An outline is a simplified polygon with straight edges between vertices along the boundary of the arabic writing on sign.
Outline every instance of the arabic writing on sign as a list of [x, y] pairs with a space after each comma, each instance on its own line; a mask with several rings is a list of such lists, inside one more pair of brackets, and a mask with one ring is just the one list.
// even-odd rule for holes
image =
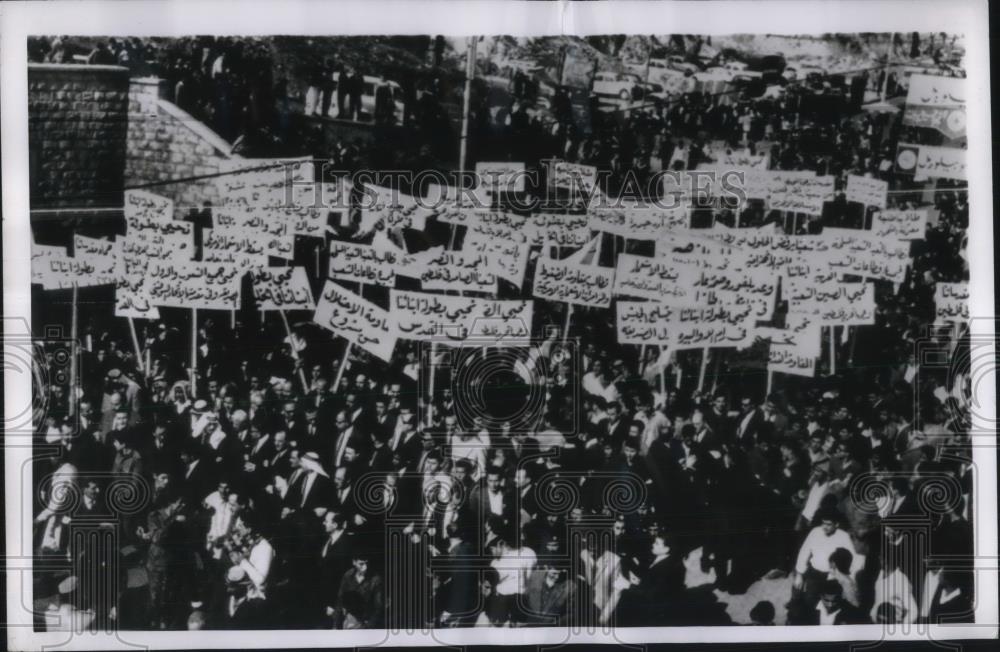
[[327, 281], [317, 304], [313, 320], [319, 325], [330, 330], [386, 362], [390, 362], [397, 338], [395, 324], [387, 311], [332, 281]]
[[204, 262], [182, 262], [170, 263], [152, 260], [147, 269], [148, 280], [146, 284], [152, 305], [168, 307], [235, 310], [239, 308], [242, 270], [224, 263]]
[[390, 320], [397, 325], [399, 337], [406, 339], [425, 340], [447, 340], [459, 345], [469, 338], [478, 338], [473, 344], [480, 347], [483, 339], [491, 339], [498, 345], [523, 345], [530, 340], [533, 311], [533, 301], [497, 300], [474, 297], [459, 297], [395, 290], [390, 293]]
[[925, 238], [928, 216], [928, 209], [914, 209], [912, 210], [882, 210], [874, 215], [871, 232], [875, 237], [902, 240], [913, 240]]
[[476, 167], [476, 174], [480, 181], [486, 188], [500, 191], [523, 192], [525, 187], [525, 163], [483, 162], [477, 162]]
[[288, 260], [294, 259], [294, 235], [273, 236], [264, 234], [242, 227], [215, 227], [210, 229], [203, 229], [202, 259], [206, 261], [224, 260], [229, 253], [236, 258], [265, 258], [272, 256]]
[[497, 293], [497, 275], [489, 255], [472, 251], [449, 251], [442, 248], [436, 248], [413, 255], [417, 265], [413, 272], [407, 274], [418, 273], [422, 289], [427, 290], [444, 290], [473, 291], [493, 294]]
[[[286, 236], [293, 235], [321, 237], [325, 234], [328, 209], [343, 191], [338, 184], [315, 184], [313, 166], [310, 161], [299, 159], [241, 159], [224, 162], [221, 168], [226, 173], [215, 179], [221, 202], [212, 209], [214, 226], [240, 227], [272, 236]], [[324, 196], [329, 188], [334, 188], [335, 197]]]
[[585, 192], [595, 187], [597, 178], [597, 167], [570, 163], [563, 161], [553, 161], [549, 168], [550, 178], [550, 184], [556, 188], [577, 189]]
[[883, 210], [886, 206], [888, 187], [888, 182], [877, 179], [855, 175], [848, 175], [846, 191], [846, 199], [850, 201], [859, 202], [868, 206], [875, 206]]
[[330, 252], [329, 278], [379, 285], [386, 287], [394, 287], [397, 271], [402, 258], [396, 251], [380, 249], [373, 246], [334, 241], [329, 244]]
[[963, 149], [947, 147], [936, 147], [921, 145], [917, 156], [916, 177], [943, 178], [957, 180], [966, 180], [966, 151]]
[[969, 321], [969, 293], [968, 284], [964, 282], [958, 283], [940, 283], [936, 283], [935, 293], [936, 319], [944, 321]]
[[603, 308], [609, 307], [611, 302], [615, 271], [611, 268], [604, 268], [592, 265], [588, 266], [539, 257], [535, 272], [533, 296], [537, 298], [579, 305]]
[[258, 308], [263, 311], [278, 310], [313, 310], [315, 306], [305, 268], [301, 267], [278, 267], [276, 268], [256, 269], [251, 272], [254, 297]]
[[817, 176], [813, 171], [769, 171], [768, 205], [773, 210], [777, 210], [821, 215], [824, 202], [832, 200], [834, 189], [834, 177], [829, 175]]
[[694, 303], [694, 286], [699, 270], [696, 265], [683, 261], [677, 262], [665, 257], [650, 258], [629, 254], [619, 254], [615, 279], [614, 293], [619, 296], [629, 296], [643, 298], [672, 305], [688, 305]]
[[172, 222], [174, 214], [174, 202], [168, 198], [145, 191], [137, 190], [126, 190], [124, 194], [124, 217], [128, 223], [134, 219]]

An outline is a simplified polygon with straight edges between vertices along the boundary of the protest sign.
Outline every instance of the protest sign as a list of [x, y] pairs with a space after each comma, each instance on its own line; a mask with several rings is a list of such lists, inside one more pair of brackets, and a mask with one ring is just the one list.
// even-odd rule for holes
[[491, 191], [523, 192], [525, 188], [525, 182], [526, 174], [524, 162], [478, 162], [475, 169], [480, 185]]
[[767, 371], [810, 377], [815, 377], [817, 359], [821, 354], [821, 332], [822, 324], [810, 315], [789, 313], [785, 318], [786, 328], [757, 327], [755, 335], [769, 341]]
[[156, 306], [152, 303], [148, 288], [149, 279], [145, 272], [148, 262], [144, 259], [137, 261], [130, 261], [126, 256], [117, 256], [115, 267], [116, 284], [115, 295], [115, 315], [121, 317], [153, 319], [159, 319], [159, 312]]
[[966, 149], [898, 143], [895, 163], [897, 171], [904, 173], [913, 174], [915, 180], [934, 178], [943, 178], [957, 180], [966, 180]]
[[389, 312], [328, 279], [323, 289], [314, 314], [315, 323], [330, 330], [382, 360], [390, 362], [397, 338], [395, 323], [390, 317]]
[[876, 213], [873, 218], [871, 232], [875, 237], [902, 240], [912, 240], [921, 239], [925, 237], [928, 220], [928, 209], [912, 209], [908, 210], [883, 210]]
[[674, 261], [662, 256], [652, 258], [628, 254], [619, 254], [615, 277], [614, 294], [618, 296], [626, 296], [642, 298], [671, 305], [689, 305], [695, 302], [694, 284], [698, 276], [698, 269], [692, 264]]
[[968, 284], [964, 282], [956, 283], [945, 283], [937, 282], [935, 288], [935, 296], [936, 318], [942, 321], [967, 321], [969, 317]]
[[817, 250], [829, 266], [840, 274], [849, 274], [901, 283], [904, 279], [910, 259], [910, 243], [902, 240], [877, 237], [870, 232], [853, 229], [825, 228], [821, 236], [826, 246], [826, 250]]
[[166, 307], [233, 310], [239, 308], [242, 270], [228, 264], [211, 262], [179, 262], [151, 261], [146, 272], [149, 280], [147, 284], [151, 304]]
[[605, 308], [609, 307], [611, 302], [615, 270], [611, 268], [604, 268], [594, 265], [584, 265], [539, 257], [537, 263], [534, 280], [533, 297], [553, 301], [558, 301], [578, 305]]
[[332, 241], [329, 245], [330, 260], [328, 274], [329, 278], [383, 286], [394, 288], [397, 269], [402, 259], [402, 252], [397, 250], [338, 241]]
[[679, 307], [655, 302], [624, 301], [618, 300], [616, 306], [617, 339], [619, 344], [650, 345], [670, 346], [674, 343], [676, 331], [675, 323], [679, 312]]
[[497, 294], [497, 280], [496, 267], [492, 263], [489, 255], [470, 250], [458, 251], [448, 250], [438, 247], [412, 256], [417, 266], [407, 269], [407, 275], [419, 278], [422, 290], [449, 290], [482, 292], [489, 294]]
[[754, 320], [748, 307], [734, 307], [674, 306], [653, 302], [618, 301], [616, 305], [619, 343], [632, 344], [658, 344], [672, 347], [676, 350], [730, 347], [744, 347], [752, 344]]
[[216, 227], [203, 229], [202, 248], [202, 260], [207, 261], [224, 261], [228, 259], [263, 259], [266, 266], [269, 255], [291, 261], [294, 256], [294, 236], [290, 235], [276, 236], [258, 233], [244, 227]]
[[789, 302], [789, 314], [798, 313], [810, 315], [816, 323], [828, 326], [873, 325], [875, 314], [874, 284], [868, 283], [847, 283], [836, 280], [837, 273], [833, 270], [804, 278], [789, 279], [786, 295]]
[[589, 193], [596, 187], [597, 177], [597, 168], [593, 166], [570, 163], [565, 161], [549, 161], [549, 184], [554, 187], [580, 191], [584, 193]]
[[813, 171], [769, 171], [768, 204], [770, 209], [816, 215], [821, 215], [824, 202], [833, 200], [834, 184], [833, 175], [817, 176]]
[[327, 215], [331, 207], [343, 207], [346, 203], [343, 196], [343, 188], [338, 184], [322, 184], [314, 182], [314, 166], [308, 159], [236, 159], [224, 161], [220, 167], [224, 174], [217, 178], [216, 183], [220, 198], [219, 205], [212, 208], [214, 226], [242, 227], [270, 235], [324, 237], [326, 230]]
[[902, 123], [906, 125], [936, 129], [950, 139], [962, 138], [966, 133], [966, 113], [965, 104], [967, 80], [964, 78], [914, 74], [910, 77]]
[[734, 269], [727, 270], [709, 269], [701, 269], [693, 285], [695, 303], [699, 305], [750, 306], [752, 315], [758, 320], [769, 320], [775, 308], [778, 285], [778, 274], [772, 269], [748, 269], [738, 264]]
[[399, 337], [407, 339], [446, 341], [460, 346], [471, 338], [470, 345], [482, 346], [485, 339], [494, 345], [526, 345], [530, 340], [533, 311], [533, 301], [497, 300], [475, 297], [463, 297], [394, 290], [390, 292], [390, 320], [397, 325]]
[[855, 175], [848, 175], [846, 191], [846, 199], [850, 201], [859, 202], [868, 206], [873, 206], [885, 210], [888, 190], [888, 182], [877, 179]]
[[125, 190], [123, 201], [123, 213], [127, 223], [137, 220], [142, 221], [150, 220], [165, 221], [172, 221], [174, 216], [174, 202], [168, 198], [149, 192], [137, 189]]
[[761, 327], [756, 327], [756, 337], [763, 338], [769, 341], [771, 348], [784, 347], [793, 347], [796, 357], [815, 358], [821, 356], [821, 330], [823, 325], [811, 315], [800, 313], [788, 313], [785, 318], [785, 328]]
[[51, 258], [62, 259], [69, 257], [65, 247], [49, 245], [40, 245], [32, 242], [31, 249], [31, 283], [45, 285], [45, 272], [49, 268], [47, 260]]
[[281, 310], [313, 310], [315, 306], [307, 275], [304, 267], [293, 267], [292, 266], [257, 269], [251, 271], [252, 285], [254, 297], [258, 309], [262, 311]]
[[499, 277], [513, 284], [519, 288], [523, 286], [528, 261], [530, 254], [530, 247], [527, 243], [518, 241], [518, 237], [508, 234], [503, 234], [502, 228], [495, 233], [490, 233], [491, 229], [478, 229], [467, 233], [463, 242], [463, 249], [486, 255], [492, 271]]
[[676, 350], [696, 348], [745, 347], [752, 343], [754, 325], [756, 320], [752, 313], [752, 307], [748, 305], [736, 306], [711, 306], [683, 307], [678, 308], [675, 338], [673, 346]]
[[690, 208], [686, 206], [671, 208], [660, 208], [653, 206], [627, 206], [625, 207], [593, 207], [588, 211], [589, 227], [592, 231], [609, 233], [624, 238], [640, 240], [655, 240], [672, 231], [689, 228], [690, 222]]
[[425, 202], [423, 207], [415, 198], [393, 189], [366, 183], [361, 205], [359, 230], [361, 234], [367, 234], [380, 227], [386, 230], [392, 230], [398, 228], [409, 228], [424, 231], [427, 218], [436, 212], [427, 206], [431, 203]]
[[544, 213], [538, 213], [530, 216], [522, 228], [525, 235], [532, 246], [580, 247], [590, 241], [591, 233], [587, 215], [571, 215]]

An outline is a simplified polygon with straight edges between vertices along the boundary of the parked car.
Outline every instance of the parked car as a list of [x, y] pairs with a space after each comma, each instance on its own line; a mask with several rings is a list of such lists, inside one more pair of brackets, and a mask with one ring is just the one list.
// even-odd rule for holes
[[593, 94], [606, 97], [611, 96], [626, 101], [640, 100], [643, 95], [643, 88], [638, 76], [630, 73], [604, 72], [599, 72], [594, 77], [591, 90]]

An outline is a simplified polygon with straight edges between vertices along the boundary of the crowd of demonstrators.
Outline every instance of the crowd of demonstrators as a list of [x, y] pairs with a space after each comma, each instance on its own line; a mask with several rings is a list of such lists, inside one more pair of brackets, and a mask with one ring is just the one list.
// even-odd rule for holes
[[[436, 395], [426, 396], [426, 364], [416, 343], [401, 340], [389, 365], [307, 328], [299, 331], [305, 347], [270, 323], [229, 327], [210, 318], [198, 328], [196, 383], [185, 368], [188, 340], [165, 319], [146, 337], [147, 366], [102, 317], [82, 363], [79, 394], [54, 381], [45, 388], [47, 416], [36, 432], [36, 478], [35, 543], [38, 558], [84, 564], [86, 554], [120, 558], [122, 577], [113, 609], [93, 604], [86, 577], [38, 571], [35, 596], [46, 596], [123, 628], [372, 628], [392, 626], [537, 626], [580, 622], [627, 625], [715, 625], [733, 622], [716, 592], [742, 594], [754, 583], [787, 576], [788, 593], [753, 607], [748, 620], [760, 624], [932, 623], [943, 617], [971, 620], [972, 575], [940, 563], [972, 553], [972, 461], [962, 389], [945, 368], [920, 366], [911, 355], [923, 339], [961, 359], [955, 333], [925, 329], [933, 320], [933, 282], [968, 279], [964, 250], [968, 215], [967, 190], [956, 184], [937, 183], [934, 223], [914, 246], [912, 266], [900, 287], [878, 281], [876, 326], [854, 328], [859, 350], [835, 374], [777, 384], [770, 394], [718, 354], [709, 389], [696, 387], [697, 361], [678, 385], [656, 368], [657, 352], [617, 343], [614, 310], [581, 309], [570, 322], [580, 360], [553, 335], [535, 345], [531, 376], [509, 393], [541, 388], [544, 408], [529, 418], [470, 421], [451, 366], [435, 378]], [[600, 118], [595, 108], [592, 134], [539, 133], [524, 104], [500, 122], [513, 161], [557, 153], [625, 175], [655, 158], [663, 168], [691, 169], [723, 147], [768, 151], [773, 169], [811, 169], [838, 177], [869, 172], [890, 182], [891, 206], [906, 206], [919, 194], [892, 171], [896, 141], [923, 142], [927, 133], [906, 133], [892, 115], [858, 113], [845, 106], [834, 121], [805, 115], [788, 97], [722, 105], [691, 95], [660, 114], [632, 113], [623, 121]], [[251, 54], [214, 56], [193, 50], [194, 74], [223, 85], [229, 71], [251, 66]], [[81, 522], [114, 530], [115, 550], [75, 549], [68, 533]], [[800, 230], [861, 225], [842, 196]], [[566, 306], [535, 299], [535, 334], [564, 322]], [[134, 509], [121, 510], [122, 480], [144, 488]], [[747, 212], [743, 226], [775, 220], [762, 210]], [[56, 379], [59, 363], [50, 350], [41, 365]], [[930, 531], [929, 542], [911, 535], [914, 518]], [[606, 259], [629, 248], [603, 246]], [[403, 569], [397, 560], [423, 560]]]

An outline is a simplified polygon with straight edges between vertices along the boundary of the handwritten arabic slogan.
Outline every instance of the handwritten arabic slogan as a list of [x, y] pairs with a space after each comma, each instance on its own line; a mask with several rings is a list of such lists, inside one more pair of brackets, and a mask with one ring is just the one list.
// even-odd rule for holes
[[877, 179], [855, 175], [848, 175], [846, 191], [846, 199], [850, 201], [859, 202], [868, 206], [873, 206], [885, 210], [888, 190], [888, 182]]
[[216, 227], [241, 227], [254, 234], [273, 236], [302, 236], [323, 237], [326, 231], [327, 213], [326, 205], [339, 205], [340, 195], [344, 190], [340, 184], [314, 184], [313, 164], [305, 159], [236, 159], [223, 161], [220, 167], [221, 176], [216, 178], [216, 184], [221, 200], [219, 206], [213, 208], [213, 222]]
[[383, 187], [372, 184], [365, 184], [365, 196], [361, 210], [359, 230], [360, 234], [369, 234], [375, 230], [391, 230], [399, 228], [408, 228], [423, 231], [425, 227], [427, 218], [434, 214], [434, 210], [424, 207], [431, 205], [425, 201], [425, 206], [421, 206], [414, 197]]
[[[450, 290], [479, 292], [490, 294], [497, 294], [497, 281], [496, 266], [492, 263], [490, 255], [467, 250], [453, 251], [446, 250], [442, 247], [435, 248], [410, 256], [414, 264], [405, 270], [405, 275], [419, 278], [422, 290]], [[402, 269], [396, 273], [404, 273]]]
[[41, 284], [44, 290], [51, 290], [72, 288], [74, 284], [78, 287], [85, 287], [111, 284], [115, 284], [115, 243], [110, 241], [75, 236], [74, 257], [69, 257], [65, 248], [56, 246], [32, 245], [32, 282]]
[[594, 231], [603, 232], [634, 240], [655, 240], [674, 230], [688, 228], [690, 224], [690, 209], [687, 205], [662, 209], [654, 207], [630, 207], [616, 208], [592, 207], [589, 211], [588, 227]]
[[596, 186], [597, 176], [597, 167], [570, 163], [563, 161], [554, 161], [549, 169], [550, 179], [549, 184], [556, 188], [563, 188], [571, 190], [579, 190], [587, 193]]
[[937, 147], [900, 143], [897, 146], [896, 167], [900, 172], [914, 174], [914, 179], [919, 180], [931, 178], [943, 178], [957, 180], [966, 180], [966, 150], [957, 148]]
[[968, 321], [969, 315], [968, 296], [969, 298], [968, 283], [963, 282], [959, 283], [936, 283], [935, 294], [936, 318], [942, 321]]
[[901, 283], [904, 279], [910, 256], [910, 242], [876, 237], [868, 232], [849, 229], [825, 228], [822, 237], [826, 246], [824, 255], [827, 266], [841, 274], [849, 274]]
[[767, 200], [771, 209], [817, 215], [821, 215], [824, 202], [832, 200], [834, 191], [834, 177], [829, 175], [817, 177], [814, 171], [770, 171]]
[[525, 188], [525, 164], [521, 162], [477, 162], [476, 167], [476, 173], [481, 183], [487, 190], [501, 192], [505, 191], [514, 192], [523, 192]]
[[960, 78], [913, 74], [910, 79], [903, 118], [903, 125], [934, 128], [950, 139], [962, 138], [966, 133], [966, 112], [965, 108], [966, 86], [966, 79]]
[[260, 311], [286, 310], [313, 310], [315, 306], [307, 275], [304, 267], [276, 267], [278, 268], [256, 269], [251, 272], [254, 298]]
[[267, 266], [269, 255], [291, 261], [294, 256], [294, 235], [279, 236], [256, 233], [245, 227], [233, 226], [235, 227], [216, 227], [203, 230], [202, 260], [208, 262], [227, 262], [242, 267]]
[[616, 316], [619, 342], [627, 344], [656, 344], [681, 349], [731, 347], [743, 348], [752, 343], [755, 320], [748, 306], [740, 307], [671, 306], [654, 302], [617, 301]]
[[399, 338], [418, 340], [449, 340], [457, 345], [462, 345], [471, 338], [476, 338], [468, 345], [483, 346], [483, 340], [489, 340], [492, 344], [523, 346], [529, 341], [532, 327], [533, 301], [495, 300], [483, 298], [436, 295], [414, 292], [394, 290], [390, 293], [390, 321], [397, 325]]
[[846, 283], [838, 281], [836, 271], [829, 270], [813, 274], [811, 277], [786, 278], [790, 313], [798, 313], [810, 315], [816, 323], [824, 325], [874, 325], [875, 312], [874, 285], [870, 283]]
[[915, 209], [913, 210], [882, 210], [874, 215], [871, 231], [874, 237], [903, 240], [916, 240], [925, 238], [928, 218], [928, 209]]
[[809, 377], [815, 377], [817, 359], [820, 355], [820, 337], [822, 324], [809, 314], [789, 314], [786, 318], [786, 328], [782, 329], [767, 327], [757, 327], [757, 336], [770, 340], [768, 359], [768, 370]]
[[366, 245], [334, 241], [330, 245], [330, 261], [328, 273], [329, 278], [383, 286], [390, 288], [394, 287], [397, 270], [403, 259], [402, 252]]
[[173, 220], [174, 206], [172, 200], [141, 190], [127, 190], [124, 197], [124, 212], [127, 230], [116, 261], [116, 304], [115, 315], [123, 317], [158, 319], [159, 314], [149, 292], [150, 279], [146, 273], [150, 261], [189, 260], [194, 257], [193, 224], [186, 222]]
[[534, 281], [533, 296], [537, 298], [599, 308], [608, 308], [611, 303], [615, 270], [611, 268], [604, 268], [593, 265], [586, 266], [547, 258], [538, 258]]
[[328, 279], [323, 289], [314, 314], [314, 322], [329, 330], [386, 362], [390, 362], [397, 338], [395, 323], [387, 311]]
[[147, 284], [151, 303], [158, 306], [168, 307], [235, 310], [239, 308], [242, 271], [233, 266], [224, 263], [202, 262], [176, 262], [152, 261], [147, 269], [149, 280]]

